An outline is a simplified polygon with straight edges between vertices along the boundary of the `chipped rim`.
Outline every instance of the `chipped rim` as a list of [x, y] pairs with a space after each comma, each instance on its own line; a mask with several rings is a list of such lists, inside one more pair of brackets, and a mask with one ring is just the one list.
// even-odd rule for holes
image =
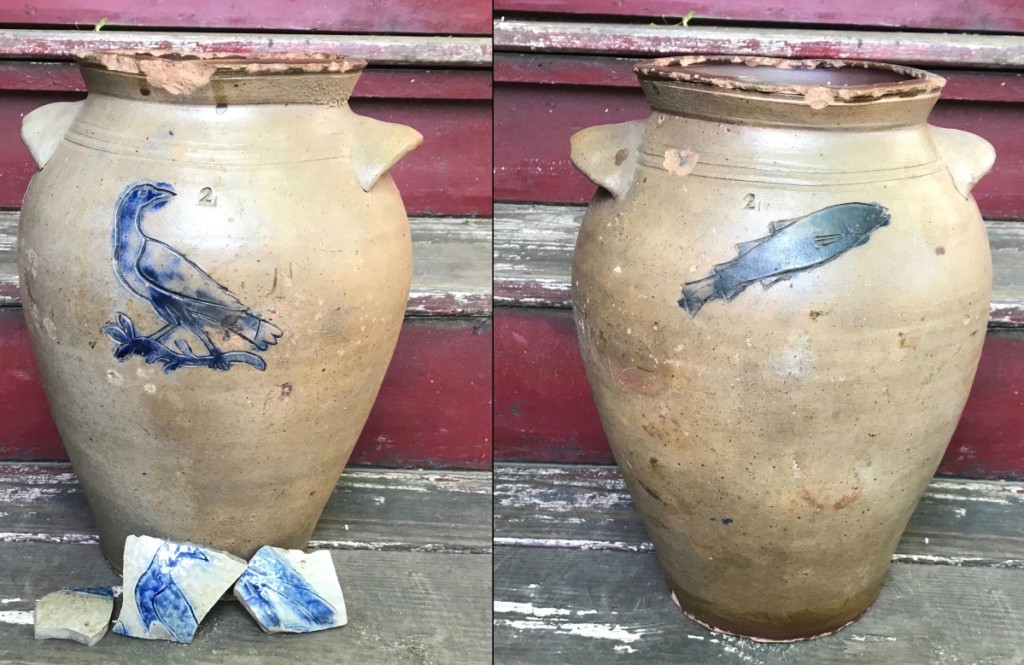
[[[879, 62], [838, 59], [798, 59], [744, 56], [683, 56], [664, 57], [638, 63], [633, 69], [640, 81], [684, 82], [717, 88], [724, 91], [735, 90], [775, 95], [807, 96], [822, 92], [829, 95], [831, 103], [846, 103], [868, 102], [894, 97], [906, 98], [938, 94], [947, 81], [942, 77], [921, 69]], [[854, 85], [806, 83], [773, 83], [742, 79], [735, 76], [716, 76], [686, 70], [690, 66], [705, 63], [746, 64], [754, 71], [761, 67], [775, 67], [783, 69], [816, 69], [820, 67], [836, 69], [851, 67], [888, 71], [907, 78], [900, 81]]]
[[138, 74], [143, 64], [150, 63], [197, 66], [217, 72], [251, 74], [300, 73], [337, 73], [356, 72], [365, 68], [368, 64], [364, 59], [337, 54], [321, 52], [279, 52], [248, 53], [117, 49], [113, 50], [87, 51], [76, 53], [74, 57], [80, 65], [98, 68], [117, 73]]

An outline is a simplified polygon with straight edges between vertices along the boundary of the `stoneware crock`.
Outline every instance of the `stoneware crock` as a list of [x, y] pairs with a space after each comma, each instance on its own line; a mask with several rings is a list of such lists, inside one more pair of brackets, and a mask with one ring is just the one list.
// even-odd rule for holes
[[994, 149], [978, 136], [926, 124], [945, 80], [923, 71], [876, 63], [683, 56], [642, 63], [635, 68], [653, 113], [645, 120], [588, 128], [572, 137], [572, 162], [598, 186], [577, 239], [572, 277], [575, 319], [587, 375], [618, 464], [657, 551], [674, 598], [688, 615], [717, 630], [768, 640], [791, 640], [827, 634], [856, 619], [876, 598], [895, 548], [954, 431], [972, 383], [985, 334], [991, 291], [991, 261], [986, 232], [970, 189], [993, 165]]
[[82, 102], [49, 104], [25, 116], [21, 133], [39, 167], [26, 195], [19, 228], [21, 294], [33, 348], [56, 424], [92, 509], [105, 556], [118, 571], [127, 534], [142, 534], [206, 545], [248, 558], [263, 544], [303, 549], [362, 429], [394, 349], [404, 314], [411, 277], [411, 244], [406, 212], [388, 169], [423, 140], [416, 130], [355, 115], [346, 103], [365, 63], [357, 59], [317, 54], [246, 56], [172, 53], [107, 52], [78, 56], [89, 97]]

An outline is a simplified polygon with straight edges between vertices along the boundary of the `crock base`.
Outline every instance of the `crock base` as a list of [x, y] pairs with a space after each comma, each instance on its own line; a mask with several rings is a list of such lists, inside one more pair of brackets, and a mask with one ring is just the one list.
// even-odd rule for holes
[[699, 618], [688, 610], [682, 608], [674, 591], [670, 591], [672, 600], [685, 616], [705, 628], [713, 632], [753, 641], [758, 643], [775, 644], [790, 643], [808, 641], [832, 635], [858, 621], [873, 605], [873, 601], [859, 613], [850, 620], [837, 627], [818, 633], [790, 638], [770, 638], [742, 633], [717, 627]]

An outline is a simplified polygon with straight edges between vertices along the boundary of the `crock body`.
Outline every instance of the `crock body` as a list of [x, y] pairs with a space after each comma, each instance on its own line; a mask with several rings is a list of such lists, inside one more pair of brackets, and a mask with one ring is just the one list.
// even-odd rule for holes
[[332, 87], [349, 91], [357, 75], [280, 71], [271, 74], [279, 83], [232, 68], [190, 92], [162, 90], [144, 75], [85, 68], [90, 93], [30, 184], [19, 226], [20, 279], [30, 338], [56, 424], [94, 514], [104, 555], [119, 570], [125, 536], [142, 534], [200, 543], [247, 557], [264, 544], [303, 549], [364, 425], [396, 343], [405, 310], [411, 274], [411, 242], [405, 210], [390, 176], [383, 172], [367, 191], [358, 182], [354, 159], [357, 132], [366, 129], [340, 96], [329, 103], [316, 98], [284, 100], [263, 97], [260, 90]]
[[589, 207], [578, 238], [572, 275], [574, 311], [584, 363], [606, 434], [677, 602], [687, 614], [716, 629], [767, 640], [799, 639], [832, 632], [858, 617], [876, 598], [894, 550], [954, 431], [969, 392], [985, 335], [991, 291], [991, 260], [984, 226], [973, 198], [960, 191], [925, 119], [937, 93], [914, 100], [889, 99], [811, 109], [806, 98], [673, 81], [643, 82], [655, 109], [648, 119], [578, 138], [573, 159], [602, 186]]

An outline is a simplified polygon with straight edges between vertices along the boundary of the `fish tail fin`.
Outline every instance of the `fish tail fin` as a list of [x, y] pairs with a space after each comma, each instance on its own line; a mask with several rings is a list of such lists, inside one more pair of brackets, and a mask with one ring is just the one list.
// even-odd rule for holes
[[697, 281], [684, 284], [682, 291], [682, 298], [679, 299], [678, 304], [692, 316], [695, 316], [704, 304], [711, 300], [722, 297], [718, 287], [718, 281], [716, 273], [708, 277]]

